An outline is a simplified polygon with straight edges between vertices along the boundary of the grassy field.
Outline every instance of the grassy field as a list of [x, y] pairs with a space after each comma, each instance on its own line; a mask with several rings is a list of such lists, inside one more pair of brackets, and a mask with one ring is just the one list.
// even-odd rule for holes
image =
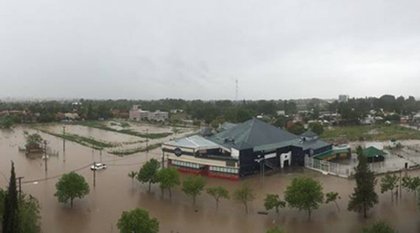
[[159, 142], [158, 144], [154, 144], [150, 145], [147, 147], [141, 147], [129, 149], [122, 149], [109, 151], [109, 153], [119, 156], [129, 155], [140, 152], [144, 152], [148, 150], [150, 150], [149, 151], [160, 147], [161, 145]]
[[331, 129], [325, 129], [324, 133], [320, 137], [325, 140], [333, 141], [339, 138], [343, 138], [352, 141], [364, 140], [367, 141], [385, 141], [393, 139], [399, 140], [420, 139], [420, 131], [403, 127], [398, 125], [392, 125], [388, 126], [384, 125], [375, 125], [371, 126], [356, 126], [334, 127]]
[[59, 134], [51, 132], [46, 130], [40, 129], [38, 128], [40, 131], [57, 137], [62, 138], [66, 140], [72, 141], [91, 148], [101, 150], [99, 149], [114, 147], [117, 145], [112, 143], [101, 141], [95, 140], [94, 138], [86, 137], [74, 134], [71, 134], [67, 133], [63, 135], [64, 134]]
[[147, 133], [149, 134], [142, 133], [129, 129], [116, 130], [116, 129], [107, 126], [103, 123], [98, 121], [85, 121], [83, 122], [78, 122], [77, 124], [84, 126], [106, 130], [125, 134], [144, 138], [155, 139], [167, 137], [168, 136], [173, 134], [171, 133]]

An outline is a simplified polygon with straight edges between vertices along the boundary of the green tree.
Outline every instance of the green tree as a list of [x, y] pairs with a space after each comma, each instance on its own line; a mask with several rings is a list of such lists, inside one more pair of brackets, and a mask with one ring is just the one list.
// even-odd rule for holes
[[148, 190], [150, 193], [151, 189], [151, 184], [157, 182], [157, 175], [160, 165], [160, 163], [155, 159], [151, 159], [142, 166], [137, 175], [137, 179], [141, 182], [144, 183], [148, 183]]
[[324, 131], [324, 129], [323, 125], [317, 122], [313, 123], [312, 122], [309, 126], [310, 130], [317, 134], [317, 135], [321, 135]]
[[359, 146], [357, 150], [358, 152], [358, 158], [359, 162], [357, 167], [355, 169], [355, 174], [356, 186], [353, 193], [350, 197], [350, 200], [348, 204], [348, 210], [350, 211], [363, 212], [364, 217], [367, 218], [367, 213], [368, 209], [372, 208], [374, 205], [378, 203], [378, 196], [375, 191], [376, 179], [373, 172], [368, 168], [367, 159], [363, 154], [361, 147]]
[[236, 189], [233, 194], [233, 198], [237, 201], [243, 204], [245, 209], [245, 212], [248, 213], [248, 203], [254, 200], [255, 198], [253, 191], [247, 184], [243, 184], [240, 188]]
[[387, 223], [381, 221], [376, 223], [375, 223], [370, 226], [363, 229], [363, 233], [396, 233], [396, 231], [390, 227]]
[[74, 172], [69, 172], [71, 173], [65, 174], [63, 175], [56, 184], [56, 188], [57, 190], [55, 194], [55, 195], [58, 199], [58, 201], [62, 203], [67, 203], [69, 200], [72, 209], [73, 205], [73, 200], [76, 198], [82, 198], [90, 192], [89, 185], [88, 185], [84, 177]]
[[5, 203], [4, 203], [6, 195], [6, 191], [5, 191], [1, 189], [0, 190], [0, 222], [3, 224], [4, 207]]
[[[22, 193], [21, 198], [18, 198], [18, 203], [20, 226], [19, 233], [40, 233], [40, 218], [39, 203], [34, 197], [23, 194]], [[4, 203], [6, 195], [6, 191], [0, 189], [0, 221], [2, 221], [4, 212]]]
[[6, 117], [1, 117], [0, 120], [0, 128], [3, 128], [8, 129], [12, 127], [15, 122], [13, 118], [9, 116], [4, 116]]
[[293, 179], [291, 184], [287, 188], [285, 192], [285, 199], [289, 206], [300, 210], [304, 210], [308, 212], [308, 217], [310, 220], [311, 216], [312, 210], [317, 209], [322, 202], [323, 204], [323, 197], [324, 197], [321, 184], [317, 181], [311, 178], [307, 177], [298, 177]]
[[204, 178], [200, 176], [188, 176], [183, 182], [182, 187], [183, 185], [182, 190], [186, 195], [191, 197], [193, 201], [193, 206], [195, 206], [197, 196], [200, 195], [204, 188], [206, 183], [205, 182]]
[[134, 182], [134, 178], [136, 178], [138, 173], [138, 172], [132, 171], [128, 173], [128, 177], [130, 177], [132, 181], [132, 185]]
[[121, 233], [159, 233], [159, 223], [156, 218], [151, 218], [146, 210], [138, 208], [128, 211], [124, 211], [118, 221], [117, 226]]
[[264, 204], [265, 208], [267, 211], [273, 209], [275, 209], [277, 216], [279, 216], [279, 208], [283, 208], [286, 206], [286, 202], [281, 200], [279, 196], [280, 195], [274, 194], [267, 194], [266, 198], [264, 200]]
[[170, 199], [172, 196], [172, 188], [180, 184], [180, 179], [178, 171], [174, 168], [164, 168], [160, 170], [159, 170], [156, 176], [157, 180], [157, 182], [159, 182], [162, 194], [163, 197], [164, 191], [166, 188], [169, 192]]
[[30, 195], [29, 196], [22, 194], [22, 196], [19, 200], [19, 217], [21, 222], [20, 231], [22, 233], [38, 233], [41, 231], [40, 224], [40, 209], [39, 202], [35, 198]]
[[214, 198], [216, 202], [216, 209], [218, 209], [220, 199], [228, 199], [230, 198], [229, 191], [225, 188], [221, 186], [218, 186], [214, 187], [210, 187], [206, 190], [208, 194]]
[[327, 204], [331, 202], [334, 202], [338, 211], [340, 211], [339, 204], [338, 206], [337, 199], [341, 199], [341, 198], [337, 192], [329, 192], [325, 194], [326, 198], [326, 199], [325, 203]]
[[43, 139], [40, 135], [36, 133], [32, 134], [28, 134], [26, 131], [25, 134], [26, 142], [25, 147], [27, 150], [32, 149], [37, 149], [42, 148], [42, 145]]
[[295, 123], [287, 129], [290, 132], [294, 134], [299, 135], [305, 132], [305, 129], [303, 124], [299, 122], [297, 122]]
[[285, 233], [281, 228], [277, 227], [269, 229], [265, 232], [268, 233]]
[[16, 186], [16, 178], [14, 164], [12, 161], [11, 168], [11, 174], [9, 182], [8, 190], [5, 196], [4, 197], [4, 211], [2, 225], [2, 229], [4, 233], [19, 233], [20, 231], [21, 222], [19, 218], [19, 210], [17, 193]]
[[406, 176], [402, 178], [402, 187], [404, 187], [407, 191], [412, 192], [413, 192], [415, 196], [417, 193], [417, 191], [420, 186], [420, 177], [414, 177]]
[[383, 177], [382, 178], [380, 184], [381, 189], [381, 193], [388, 192], [386, 191], [391, 191], [391, 199], [393, 202], [394, 194], [394, 189], [398, 187], [398, 185], [399, 177], [394, 174], [394, 175], [387, 174]]

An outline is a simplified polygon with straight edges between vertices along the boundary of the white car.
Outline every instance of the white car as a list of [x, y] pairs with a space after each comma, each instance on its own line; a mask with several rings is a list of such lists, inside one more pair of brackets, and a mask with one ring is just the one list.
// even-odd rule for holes
[[99, 170], [106, 169], [106, 164], [94, 162], [92, 166], [89, 168], [92, 170]]

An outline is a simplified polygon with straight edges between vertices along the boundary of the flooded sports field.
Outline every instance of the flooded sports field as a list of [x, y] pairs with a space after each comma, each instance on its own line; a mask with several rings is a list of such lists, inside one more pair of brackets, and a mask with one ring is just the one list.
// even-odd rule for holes
[[[380, 194], [378, 185], [379, 203], [369, 212], [370, 218], [366, 220], [356, 213], [346, 211], [348, 198], [355, 184], [353, 180], [327, 176], [305, 169], [290, 170], [262, 178], [258, 175], [239, 181], [231, 181], [215, 179], [207, 179], [207, 186], [220, 185], [232, 191], [246, 181], [255, 190], [256, 200], [251, 203], [249, 214], [245, 214], [243, 206], [232, 200], [222, 200], [216, 212], [214, 199], [204, 193], [198, 197], [196, 207], [192, 208], [192, 202], [178, 187], [173, 193], [172, 201], [168, 197], [162, 198], [158, 186], [154, 184], [151, 194], [147, 192], [146, 186], [130, 179], [127, 174], [131, 171], [137, 171], [144, 162], [151, 158], [160, 159], [160, 149], [120, 157], [109, 154], [105, 151], [101, 154], [97, 151], [70, 141], [64, 143], [63, 139], [39, 132], [43, 138], [47, 140], [51, 151], [56, 152], [55, 156], [50, 156], [46, 164], [39, 155], [28, 157], [23, 153], [18, 151], [18, 147], [24, 144], [24, 131], [37, 132], [27, 128], [18, 127], [11, 130], [0, 130], [0, 188], [6, 188], [10, 171], [10, 160], [15, 162], [17, 176], [23, 176], [23, 192], [33, 195], [40, 201], [43, 233], [63, 233], [118, 232], [116, 225], [122, 211], [139, 207], [146, 209], [160, 221], [160, 232], [176, 233], [217, 232], [264, 232], [269, 228], [279, 225], [287, 232], [295, 233], [318, 232], [359, 232], [366, 225], [380, 219], [388, 222], [400, 232], [420, 232], [420, 212], [414, 194], [403, 191], [402, 200], [392, 203], [389, 193]], [[312, 221], [308, 221], [306, 213], [288, 208], [281, 209], [279, 219], [273, 212], [266, 215], [257, 213], [264, 210], [263, 199], [267, 193], [276, 193], [283, 197], [283, 192], [293, 177], [302, 175], [315, 177], [323, 184], [324, 192], [335, 191], [340, 193], [341, 198], [338, 202], [340, 211], [333, 204], [323, 205], [313, 213]], [[61, 174], [76, 171], [85, 177], [92, 191], [84, 198], [75, 200], [73, 209], [66, 205], [60, 204], [54, 196], [56, 183]], [[99, 136], [104, 133], [104, 139], [121, 141], [132, 140], [131, 136], [119, 139], [119, 133], [102, 132], [103, 130], [96, 129], [91, 131], [93, 136]], [[93, 188], [93, 174], [89, 167], [93, 161], [101, 161], [107, 164], [109, 168], [96, 172], [96, 186]], [[90, 130], [73, 128], [71, 132], [83, 134], [82, 130]], [[410, 175], [420, 175], [420, 171], [412, 171]]]

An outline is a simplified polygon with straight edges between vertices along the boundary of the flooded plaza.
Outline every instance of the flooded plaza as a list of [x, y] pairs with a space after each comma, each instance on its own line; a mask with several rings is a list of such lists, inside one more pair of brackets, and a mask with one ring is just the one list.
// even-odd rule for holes
[[[37, 132], [27, 128], [18, 127], [11, 130], [0, 130], [0, 188], [7, 188], [11, 159], [15, 162], [17, 176], [23, 176], [22, 192], [33, 195], [39, 200], [41, 208], [41, 225], [43, 233], [57, 233], [119, 232], [116, 225], [122, 211], [138, 208], [147, 209], [160, 223], [160, 232], [187, 233], [206, 232], [264, 232], [269, 228], [279, 225], [287, 232], [300, 233], [309, 232], [359, 232], [366, 225], [379, 220], [387, 221], [400, 232], [420, 232], [420, 212], [415, 195], [404, 191], [400, 201], [392, 203], [389, 193], [380, 194], [379, 185], [376, 186], [380, 201], [369, 213], [369, 219], [365, 220], [361, 215], [347, 211], [347, 202], [355, 184], [353, 180], [324, 175], [305, 169], [289, 170], [262, 178], [257, 175], [238, 181], [231, 181], [207, 178], [207, 186], [221, 185], [232, 191], [246, 181], [255, 190], [256, 198], [250, 205], [250, 213], [246, 216], [242, 205], [232, 200], [222, 200], [216, 212], [214, 199], [203, 192], [198, 198], [196, 208], [192, 208], [192, 201], [183, 193], [179, 187], [175, 189], [171, 200], [166, 196], [162, 199], [158, 185], [153, 185], [151, 194], [147, 192], [146, 186], [130, 179], [127, 174], [131, 171], [138, 171], [141, 165], [151, 158], [161, 159], [160, 149], [120, 157], [109, 154], [105, 151], [101, 154], [96, 150], [68, 141], [40, 132], [41, 136], [48, 141], [51, 150], [59, 153], [55, 156], [50, 156], [46, 164], [40, 156], [28, 157], [23, 153], [18, 151], [18, 147], [24, 144], [24, 131]], [[338, 201], [340, 212], [333, 204], [323, 205], [313, 213], [312, 221], [308, 221], [306, 213], [288, 208], [281, 209], [279, 219], [273, 212], [266, 215], [257, 213], [264, 210], [263, 200], [268, 193], [275, 193], [283, 197], [283, 192], [293, 178], [302, 175], [314, 177], [322, 183], [325, 192], [336, 191], [342, 198]], [[84, 199], [75, 199], [74, 208], [59, 203], [54, 195], [56, 183], [61, 174], [74, 171], [84, 176], [92, 189]], [[129, 136], [123, 139], [118, 138], [120, 134], [97, 129], [91, 131], [94, 137], [103, 135], [106, 140], [126, 141], [136, 139]], [[108, 165], [108, 169], [96, 172], [96, 187], [93, 186], [93, 174], [89, 167], [95, 161], [102, 161]], [[85, 134], [86, 127], [71, 129], [72, 133]], [[410, 175], [420, 175], [420, 171], [411, 171]]]

